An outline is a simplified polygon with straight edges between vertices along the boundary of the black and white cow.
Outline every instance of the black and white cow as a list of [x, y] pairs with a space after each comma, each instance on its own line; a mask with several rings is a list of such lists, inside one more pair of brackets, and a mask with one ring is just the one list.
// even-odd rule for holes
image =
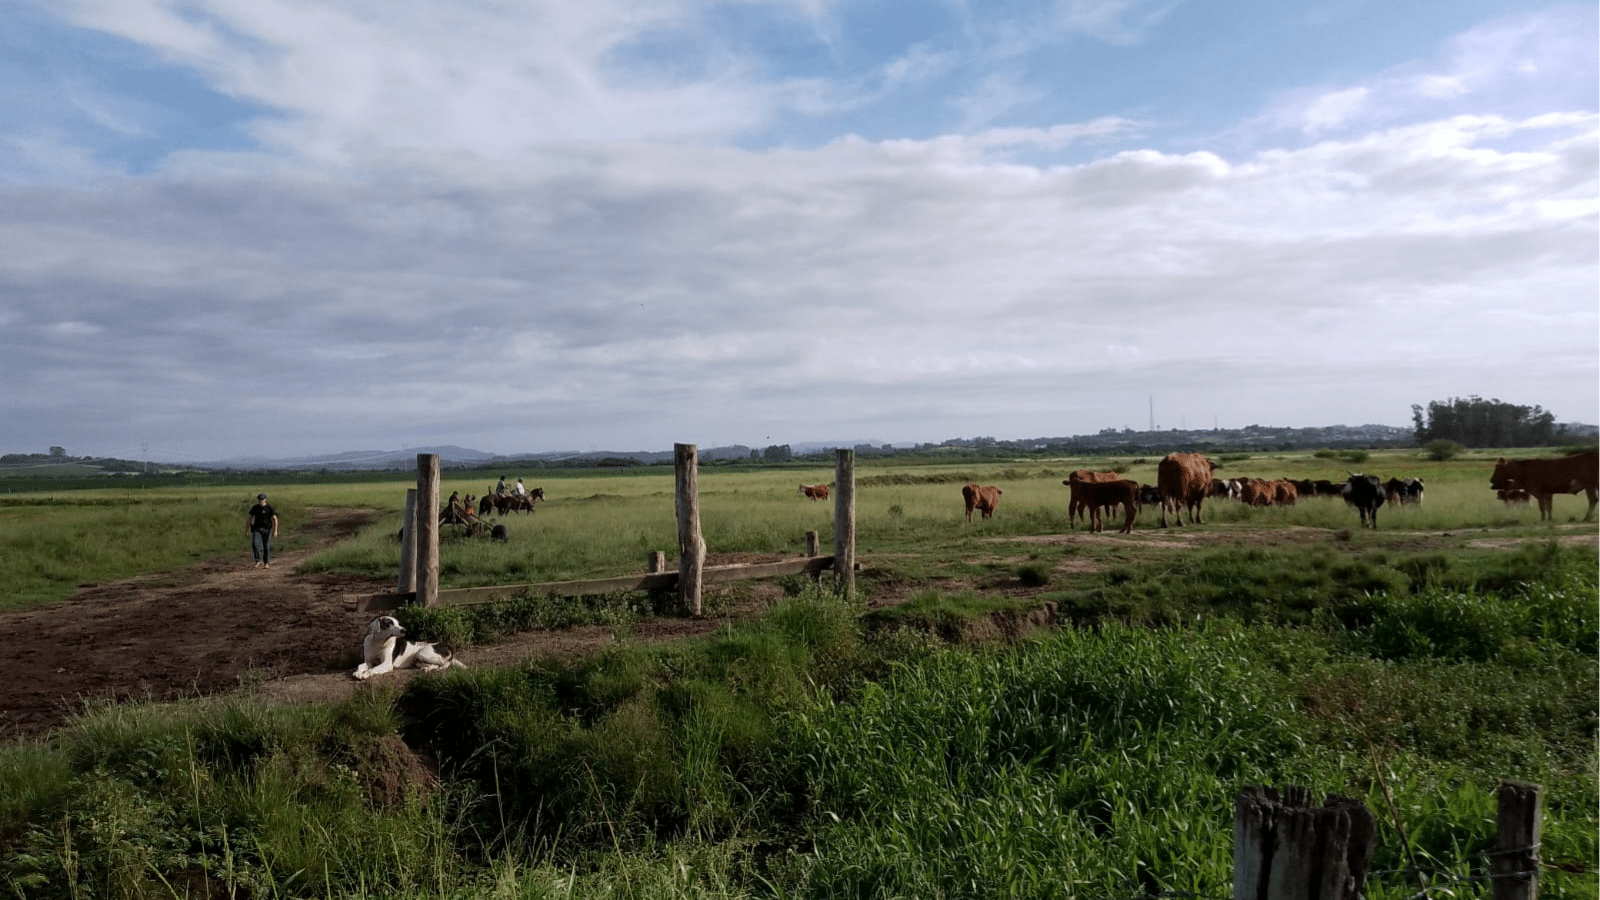
[[1352, 473], [1342, 489], [1343, 500], [1359, 510], [1363, 527], [1371, 527], [1376, 529], [1376, 511], [1385, 503], [1385, 485], [1377, 476]]

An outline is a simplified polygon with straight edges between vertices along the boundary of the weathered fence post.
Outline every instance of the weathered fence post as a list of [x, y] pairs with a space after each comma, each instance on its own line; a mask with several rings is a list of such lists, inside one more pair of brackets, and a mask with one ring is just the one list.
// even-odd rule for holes
[[414, 592], [417, 584], [415, 558], [417, 530], [415, 524], [417, 489], [407, 489], [401, 532], [399, 570], [397, 582], [397, 592], [402, 593]]
[[808, 557], [815, 557], [820, 555], [820, 540], [818, 531], [813, 530], [805, 532], [805, 555]]
[[665, 553], [662, 551], [652, 551], [647, 558], [647, 573], [654, 574], [661, 573], [666, 571], [666, 564]]
[[1542, 837], [1542, 787], [1534, 784], [1508, 781], [1498, 787], [1497, 835], [1496, 846], [1491, 857], [1490, 873], [1493, 879], [1493, 895], [1496, 900], [1538, 900], [1539, 847]]
[[1329, 796], [1321, 807], [1312, 807], [1308, 790], [1290, 785], [1280, 792], [1264, 787], [1247, 787], [1236, 799], [1233, 900], [1358, 900], [1374, 848], [1377, 827], [1371, 812], [1358, 800]]
[[836, 454], [836, 471], [833, 495], [835, 500], [834, 523], [834, 549], [837, 592], [847, 599], [853, 598], [855, 589], [854, 567], [855, 559], [855, 489], [853, 473], [853, 449], [837, 449]]
[[416, 604], [428, 607], [438, 606], [440, 557], [439, 550], [440, 457], [436, 454], [418, 454], [417, 501], [415, 507], [414, 528], [416, 535], [416, 555], [415, 576]]
[[676, 498], [679, 551], [679, 589], [683, 604], [692, 616], [700, 616], [702, 612], [702, 578], [706, 553], [706, 547], [701, 533], [698, 503], [697, 470], [697, 446], [690, 444], [675, 444]]

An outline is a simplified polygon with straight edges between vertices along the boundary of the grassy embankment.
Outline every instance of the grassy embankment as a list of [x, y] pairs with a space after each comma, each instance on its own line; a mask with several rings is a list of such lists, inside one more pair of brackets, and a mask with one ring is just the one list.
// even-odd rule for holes
[[[1383, 822], [1371, 898], [1413, 896], [1420, 876], [1461, 896], [1488, 896], [1487, 883], [1462, 881], [1486, 869], [1495, 783], [1510, 776], [1548, 788], [1544, 858], [1584, 871], [1546, 873], [1546, 896], [1595, 895], [1596, 552], [1550, 539], [1567, 534], [1484, 498], [1482, 463], [1452, 469], [1408, 461], [1396, 474], [1428, 478], [1429, 500], [1345, 541], [1286, 528], [1349, 529], [1354, 515], [1334, 501], [1261, 512], [1214, 506], [1202, 531], [1221, 543], [1188, 545], [1143, 529], [1133, 539], [1064, 546], [1036, 540], [1065, 530], [1063, 477], [1077, 462], [999, 470], [892, 470], [859, 472], [864, 590], [913, 590], [899, 618], [847, 606], [798, 584], [765, 620], [690, 646], [652, 651], [627, 645], [583, 663], [446, 673], [396, 693], [378, 686], [337, 707], [275, 708], [252, 698], [95, 710], [47, 743], [0, 752], [0, 882], [16, 896], [171, 896], [207, 878], [258, 897], [705, 896], [1131, 897], [1178, 890], [1224, 898], [1229, 881], [1232, 796], [1247, 783], [1294, 783], [1362, 798]], [[551, 579], [636, 570], [646, 551], [671, 547], [671, 475], [545, 481], [552, 503], [516, 525], [510, 545], [452, 544], [445, 551], [453, 583]], [[701, 475], [707, 538], [713, 552], [797, 552], [798, 532], [828, 529], [826, 507], [795, 498], [793, 482], [827, 480], [827, 471]], [[983, 608], [987, 588], [1036, 583], [1077, 627], [1011, 647], [961, 648], [901, 622]], [[313, 567], [392, 572], [399, 499], [363, 488], [319, 488], [287, 504], [389, 507], [367, 534], [314, 560]], [[1005, 488], [999, 518], [965, 526], [954, 486], [970, 478]], [[1328, 476], [1323, 459], [1230, 460], [1224, 474]], [[421, 788], [392, 739], [399, 731], [441, 763], [442, 784]], [[485, 628], [469, 616], [413, 611], [415, 627]], [[1482, 539], [1533, 539], [1520, 549], [1480, 549]], [[1557, 512], [1582, 514], [1581, 499], [1563, 498]]]

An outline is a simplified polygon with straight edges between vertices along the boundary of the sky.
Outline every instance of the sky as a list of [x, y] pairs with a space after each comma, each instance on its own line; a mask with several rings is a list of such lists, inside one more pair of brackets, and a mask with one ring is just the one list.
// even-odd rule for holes
[[1474, 396], [1545, 409], [1564, 422], [1600, 422], [1600, 12], [1595, 5], [1476, 0], [583, 0], [0, 0], [0, 451], [188, 462], [452, 444], [498, 454], [836, 442], [907, 443], [987, 436], [1011, 440], [1118, 429], [1411, 424], [1413, 405]]

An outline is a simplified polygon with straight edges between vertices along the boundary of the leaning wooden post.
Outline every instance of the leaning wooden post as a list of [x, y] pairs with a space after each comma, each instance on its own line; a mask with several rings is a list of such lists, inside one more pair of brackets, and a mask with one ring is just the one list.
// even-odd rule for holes
[[415, 523], [417, 492], [415, 488], [407, 489], [401, 532], [399, 570], [397, 582], [397, 593], [408, 593], [416, 591], [417, 577], [415, 558], [417, 530]]
[[647, 558], [647, 565], [646, 572], [652, 574], [661, 573], [666, 571], [666, 564], [665, 553], [662, 551], [651, 551]]
[[418, 483], [414, 522], [416, 537], [415, 587], [417, 604], [426, 607], [438, 606], [440, 558], [439, 549], [440, 457], [436, 454], [418, 454]]
[[1360, 896], [1375, 845], [1376, 821], [1360, 801], [1331, 796], [1319, 807], [1311, 806], [1309, 790], [1290, 786], [1280, 792], [1264, 787], [1247, 787], [1236, 799], [1233, 900], [1356, 900]]
[[833, 495], [835, 503], [834, 520], [834, 548], [836, 579], [836, 592], [848, 600], [854, 597], [855, 587], [854, 569], [855, 559], [855, 488], [853, 474], [853, 449], [837, 449], [836, 454], [836, 471]]
[[702, 614], [702, 582], [706, 548], [701, 532], [698, 502], [697, 469], [697, 446], [690, 444], [675, 444], [676, 491], [675, 496], [678, 530], [679, 556], [679, 589], [683, 604], [691, 615], [697, 617]]
[[1542, 834], [1542, 788], [1538, 785], [1522, 782], [1504, 782], [1498, 787], [1497, 842], [1491, 857], [1490, 873], [1493, 879], [1493, 895], [1496, 900], [1538, 900], [1539, 847]]

